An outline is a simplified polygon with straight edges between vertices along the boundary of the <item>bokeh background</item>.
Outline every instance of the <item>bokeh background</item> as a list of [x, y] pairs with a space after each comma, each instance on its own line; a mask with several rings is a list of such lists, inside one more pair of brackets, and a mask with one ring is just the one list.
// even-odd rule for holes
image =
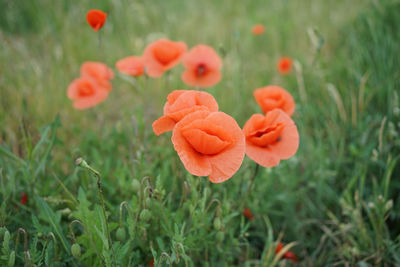
[[[74, 161], [80, 155], [102, 174], [102, 181], [112, 239], [121, 225], [127, 233], [123, 241], [115, 241], [113, 252], [121, 266], [148, 265], [152, 259], [163, 265], [168, 261], [164, 253], [169, 255], [174, 265], [212, 266], [294, 264], [302, 266], [394, 266], [400, 263], [399, 133], [400, 109], [399, 95], [400, 79], [400, 2], [395, 0], [353, 0], [187, 1], [169, 0], [133, 1], [1, 0], [0, 5], [0, 225], [10, 232], [9, 251], [3, 248], [0, 260], [8, 262], [11, 250], [15, 250], [16, 264], [27, 264], [22, 241], [16, 245], [18, 228], [26, 229], [31, 262], [37, 265], [60, 265], [91, 266], [102, 263], [95, 248], [106, 260], [113, 257], [100, 230], [106, 220], [96, 215], [99, 208], [95, 179], [86, 172], [75, 168]], [[171, 144], [169, 134], [156, 138], [150, 124], [161, 115], [166, 96], [174, 89], [190, 89], [179, 78], [184, 67], [179, 66], [159, 79], [132, 78], [118, 73], [114, 66], [117, 60], [130, 55], [140, 55], [148, 43], [163, 37], [187, 43], [189, 47], [202, 43], [214, 47], [223, 60], [223, 80], [208, 90], [217, 99], [221, 110], [233, 116], [241, 127], [252, 114], [261, 112], [252, 95], [254, 89], [273, 84], [282, 86], [294, 96], [296, 103], [295, 120], [300, 134], [300, 147], [297, 155], [272, 169], [262, 169], [251, 187], [250, 179], [255, 164], [247, 158], [235, 177], [222, 184], [212, 184], [205, 178], [193, 177], [186, 172]], [[75, 111], [65, 93], [69, 83], [79, 75], [79, 67], [85, 61], [101, 61], [114, 69], [113, 90], [105, 102], [89, 110]], [[95, 8], [108, 12], [107, 24], [97, 34], [86, 24], [86, 11]], [[298, 262], [273, 261], [277, 241], [287, 244], [296, 242], [291, 249], [298, 256]], [[75, 230], [83, 255], [80, 259], [73, 258], [68, 247], [74, 242], [68, 226], [75, 219], [81, 220], [91, 236], [80, 226]], [[134, 221], [144, 195], [153, 200], [151, 222]], [[283, 76], [277, 72], [276, 63], [284, 55], [295, 60], [291, 75]], [[150, 177], [142, 183], [151, 187], [154, 193], [132, 190], [132, 180], [141, 181], [144, 176]], [[251, 26], [262, 23], [267, 29], [262, 36], [251, 35]], [[256, 219], [246, 221], [241, 212], [244, 207], [249, 207]], [[222, 229], [213, 228], [214, 217], [222, 218]], [[20, 204], [21, 191], [30, 198], [27, 204]], [[120, 219], [120, 204], [126, 200], [128, 213], [124, 208]], [[216, 238], [218, 231], [223, 233], [222, 241]], [[248, 199], [243, 197], [250, 188]]]

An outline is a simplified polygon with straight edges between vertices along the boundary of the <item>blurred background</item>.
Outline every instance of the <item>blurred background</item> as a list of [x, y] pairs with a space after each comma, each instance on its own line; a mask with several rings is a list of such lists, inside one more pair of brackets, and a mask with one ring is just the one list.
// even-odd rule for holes
[[[74, 260], [66, 248], [71, 236], [67, 226], [74, 218], [83, 220], [76, 212], [82, 210], [82, 193], [78, 202], [62, 201], [83, 191], [91, 204], [96, 202], [95, 185], [88, 175], [76, 170], [73, 164], [75, 157], [82, 156], [102, 173], [106, 203], [116, 230], [121, 202], [127, 201], [133, 214], [138, 202], [130, 183], [148, 175], [161, 200], [153, 210], [153, 223], [142, 225], [139, 235], [130, 227], [129, 215], [125, 221], [132, 244], [120, 251], [121, 266], [148, 264], [153, 257], [158, 262], [162, 252], [176, 256], [178, 242], [186, 249], [181, 255], [189, 265], [200, 266], [262, 265], [268, 262], [277, 240], [284, 243], [297, 242], [291, 250], [297, 254], [298, 263], [287, 261], [281, 264], [308, 266], [392, 266], [400, 264], [400, 200], [399, 196], [400, 114], [399, 90], [400, 82], [400, 0], [348, 0], [192, 1], [164, 0], [138, 1], [0, 0], [0, 157], [1, 199], [0, 226], [6, 226], [14, 238], [18, 227], [24, 227], [31, 237], [54, 231], [37, 196], [46, 200], [49, 209], [57, 216], [61, 243], [58, 255], [48, 256], [48, 262], [87, 266], [99, 263], [94, 251], [87, 249], [81, 261]], [[223, 77], [220, 83], [207, 90], [217, 99], [221, 110], [235, 118], [241, 127], [252, 114], [261, 112], [253, 97], [253, 90], [273, 83], [287, 89], [295, 98], [296, 110], [293, 116], [300, 132], [300, 147], [295, 157], [271, 169], [263, 169], [245, 203], [240, 203], [241, 192], [249, 189], [253, 163], [247, 158], [238, 173], [226, 183], [212, 185], [204, 178], [197, 178], [187, 174], [170, 142], [170, 135], [155, 137], [150, 124], [161, 115], [166, 96], [174, 89], [190, 89], [179, 79], [184, 67], [179, 66], [159, 79], [131, 78], [115, 70], [115, 61], [131, 55], [140, 55], [149, 43], [163, 37], [187, 43], [189, 48], [201, 43], [212, 46], [223, 59]], [[66, 95], [68, 84], [79, 75], [80, 65], [86, 61], [102, 61], [114, 69], [113, 89], [105, 102], [89, 110], [75, 110]], [[108, 14], [106, 25], [97, 34], [86, 23], [86, 11], [99, 8]], [[213, 229], [215, 205], [210, 210], [200, 209], [214, 199], [220, 200], [223, 230]], [[281, 76], [275, 67], [280, 57], [290, 57], [295, 61], [291, 75]], [[250, 30], [254, 24], [264, 24], [265, 34], [254, 36]], [[250, 207], [256, 220], [246, 220], [239, 208]], [[25, 206], [20, 203], [20, 192], [28, 193], [32, 200]], [[22, 247], [17, 254], [17, 262], [24, 262]], [[225, 233], [222, 241], [215, 242], [217, 232]], [[93, 237], [99, 250], [103, 249], [100, 238]], [[41, 217], [32, 225], [32, 214]], [[46, 261], [37, 256], [35, 264]], [[89, 241], [82, 237], [83, 248]], [[29, 238], [30, 251], [34, 239]]]

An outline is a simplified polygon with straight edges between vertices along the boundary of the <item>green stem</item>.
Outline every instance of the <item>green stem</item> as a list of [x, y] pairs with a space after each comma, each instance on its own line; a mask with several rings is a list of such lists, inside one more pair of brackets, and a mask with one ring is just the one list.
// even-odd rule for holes
[[256, 164], [256, 167], [255, 167], [253, 175], [252, 175], [248, 189], [244, 198], [243, 197], [242, 205], [245, 205], [246, 202], [252, 190], [253, 190], [254, 184], [255, 179], [259, 171], [260, 167], [260, 165], [258, 164]]

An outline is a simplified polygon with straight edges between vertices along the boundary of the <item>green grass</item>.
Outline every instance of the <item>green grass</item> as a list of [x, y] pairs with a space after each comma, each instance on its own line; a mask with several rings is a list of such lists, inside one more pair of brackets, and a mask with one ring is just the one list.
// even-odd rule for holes
[[[274, 261], [276, 241], [294, 245], [291, 249], [298, 257], [300, 266], [400, 266], [400, 164], [400, 102], [399, 98], [400, 2], [395, 0], [371, 1], [351, 0], [211, 1], [59, 1], [27, 1], [17, 0], [0, 3], [0, 252], [0, 266], [6, 266], [15, 256], [15, 265], [60, 266], [96, 266], [100, 265], [145, 266], [154, 258], [156, 264], [186, 266], [255, 266], [292, 265], [287, 261]], [[119, 58], [141, 54], [146, 44], [160, 37], [184, 41], [191, 47], [199, 43], [211, 45], [223, 56], [223, 80], [208, 91], [214, 95], [222, 110], [235, 118], [241, 126], [252, 114], [260, 111], [252, 95], [254, 89], [271, 84], [281, 85], [293, 94], [297, 104], [294, 119], [300, 132], [300, 149], [294, 157], [271, 169], [261, 169], [247, 198], [255, 163], [246, 158], [240, 170], [226, 183], [212, 184], [206, 178], [193, 177], [184, 168], [170, 142], [170, 133], [156, 138], [150, 124], [161, 115], [165, 98], [171, 90], [187, 88], [180, 79], [181, 65], [159, 79], [131, 79], [117, 73], [109, 99], [88, 111], [75, 111], [66, 96], [67, 85], [79, 75], [79, 65], [86, 60], [102, 61], [112, 67]], [[101, 32], [101, 47], [97, 36], [85, 22], [85, 13], [92, 8], [100, 8], [110, 14]], [[82, 156], [101, 176], [106, 212], [104, 216], [95, 176], [87, 170], [75, 167], [74, 160]], [[290, 56], [298, 62], [292, 75], [282, 77], [275, 70], [276, 61], [282, 56]], [[257, 23], [266, 24], [266, 33], [258, 38], [250, 34], [251, 26]], [[72, 256], [70, 248], [74, 242], [80, 245], [83, 254], [77, 259]], [[250, 222], [242, 216], [243, 207], [249, 207], [256, 217]], [[138, 215], [145, 206], [151, 213], [150, 220], [146, 221]], [[21, 192], [26, 192], [29, 199], [26, 205], [20, 205]], [[216, 216], [223, 222], [220, 230], [213, 227]], [[117, 238], [116, 233], [121, 226], [126, 233], [124, 238]]]

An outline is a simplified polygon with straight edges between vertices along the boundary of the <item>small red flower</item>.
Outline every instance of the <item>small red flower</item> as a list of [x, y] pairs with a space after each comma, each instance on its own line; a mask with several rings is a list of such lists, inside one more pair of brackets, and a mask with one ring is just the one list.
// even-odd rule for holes
[[28, 201], [28, 196], [29, 195], [25, 194], [25, 192], [21, 192], [21, 199], [20, 201], [22, 205], [26, 205], [26, 204]]
[[282, 75], [286, 75], [290, 73], [292, 65], [292, 60], [290, 58], [286, 57], [282, 57], [278, 62], [277, 66], [278, 70]]
[[285, 259], [292, 260], [293, 263], [296, 263], [297, 261], [297, 256], [292, 252], [288, 251], [284, 254], [283, 258], [284, 257]]
[[265, 31], [265, 29], [264, 25], [260, 24], [257, 24], [253, 26], [251, 30], [252, 34], [255, 35], [262, 35]]
[[88, 23], [93, 29], [96, 32], [102, 28], [106, 21], [107, 15], [106, 13], [100, 10], [94, 9], [87, 11], [86, 19]]
[[245, 208], [243, 211], [243, 215], [247, 218], [245, 219], [252, 220], [254, 219], [254, 216], [249, 208]]
[[280, 254], [278, 253], [282, 250], [283, 246], [283, 243], [279, 242], [277, 245], [275, 252], [275, 254]]
[[149, 267], [154, 267], [154, 258], [150, 260], [152, 261], [149, 262]]
[[[297, 257], [293, 252], [289, 251], [288, 251], [284, 253], [283, 258], [284, 259], [290, 260], [294, 263], [298, 262], [297, 261]], [[279, 254], [279, 253], [283, 248], [284, 247], [283, 243], [279, 242], [276, 247], [275, 254], [275, 255]]]

